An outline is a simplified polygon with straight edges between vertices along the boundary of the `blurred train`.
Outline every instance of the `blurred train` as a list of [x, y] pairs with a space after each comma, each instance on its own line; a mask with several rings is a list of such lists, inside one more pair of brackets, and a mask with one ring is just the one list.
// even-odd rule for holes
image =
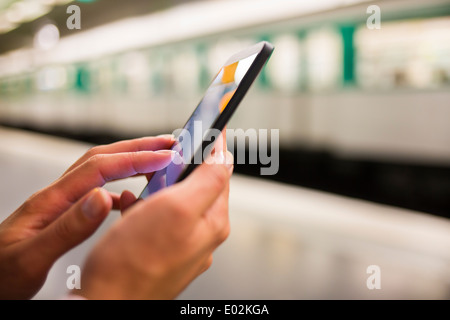
[[[206, 86], [229, 55], [260, 40], [270, 41], [275, 47], [274, 54], [229, 124], [230, 128], [280, 129], [280, 171], [268, 178], [450, 217], [450, 1], [387, 0], [376, 3], [380, 10], [380, 29], [369, 27], [369, 1], [248, 1], [211, 1], [191, 2], [146, 15], [126, 18], [97, 27], [67, 35], [54, 42], [48, 24], [36, 32], [32, 46], [5, 52], [0, 56], [0, 124], [66, 136], [97, 143], [103, 143], [125, 138], [171, 132], [182, 125], [199, 101]], [[258, 165], [237, 165], [235, 171], [258, 175]]]

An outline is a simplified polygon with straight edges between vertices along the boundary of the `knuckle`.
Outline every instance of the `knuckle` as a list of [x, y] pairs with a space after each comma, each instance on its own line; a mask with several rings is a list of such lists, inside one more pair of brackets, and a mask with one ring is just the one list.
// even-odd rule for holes
[[212, 254], [211, 254], [206, 261], [204, 267], [204, 271], [208, 270], [212, 265], [213, 263], [213, 258]]
[[221, 244], [229, 237], [230, 231], [230, 224], [228, 219], [216, 219], [213, 226], [212, 227], [214, 235], [213, 237], [214, 239], [213, 241], [215, 246], [219, 246]]
[[103, 160], [105, 157], [105, 155], [101, 154], [95, 154], [87, 159], [87, 161], [83, 164], [84, 168], [91, 170], [94, 170], [100, 168], [100, 165]]
[[57, 223], [55, 223], [54, 228], [54, 233], [57, 239], [64, 241], [66, 241], [69, 237], [70, 239], [70, 228], [68, 224], [66, 223], [65, 219], [63, 219]]
[[191, 217], [192, 216], [192, 212], [189, 208], [189, 206], [187, 206], [178, 202], [173, 202], [171, 206], [172, 213], [175, 214], [177, 218], [182, 219], [187, 219]]
[[[36, 261], [32, 258], [35, 257], [37, 252], [35, 251], [31, 253], [29, 252], [24, 252], [24, 250], [19, 250], [17, 251], [9, 251], [6, 257], [1, 257], [8, 259], [10, 270], [18, 276], [24, 283], [31, 284], [35, 282], [37, 277], [39, 273], [39, 264], [36, 264]], [[33, 268], [30, 268], [30, 262], [33, 263]]]
[[131, 170], [135, 173], [141, 173], [141, 171], [138, 164], [140, 159], [140, 153], [136, 152], [127, 152], [125, 153], [124, 154], [124, 159], [126, 159], [129, 164]]
[[90, 148], [89, 148], [85, 154], [85, 157], [89, 159], [91, 157], [95, 155], [100, 153], [99, 146], [95, 146]]
[[220, 166], [214, 170], [211, 171], [209, 182], [211, 188], [214, 188], [215, 191], [220, 192], [225, 186], [228, 180], [228, 174], [226, 170], [223, 166]]
[[25, 200], [25, 201], [21, 206], [22, 211], [25, 212], [33, 212], [35, 209], [34, 203], [33, 199], [37, 196], [35, 195], [33, 195], [33, 196]]
[[220, 231], [218, 235], [218, 243], [220, 244], [224, 242], [229, 237], [230, 233], [230, 227], [229, 223], [226, 223], [225, 225]]
[[105, 156], [102, 154], [95, 154], [89, 157], [87, 162], [91, 164], [92, 165], [97, 163], [101, 161]]
[[184, 220], [190, 218], [192, 215], [192, 210], [191, 210], [189, 205], [187, 205], [181, 201], [174, 201], [174, 198], [168, 193], [164, 193], [166, 194], [161, 194], [160, 199], [159, 199], [164, 206], [166, 206], [170, 214], [174, 216], [178, 219], [182, 219]]

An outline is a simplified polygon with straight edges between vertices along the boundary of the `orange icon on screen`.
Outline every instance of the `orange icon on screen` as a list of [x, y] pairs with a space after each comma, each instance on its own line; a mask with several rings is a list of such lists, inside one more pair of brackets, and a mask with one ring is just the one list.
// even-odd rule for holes
[[234, 94], [236, 90], [237, 89], [233, 90], [224, 94], [219, 104], [219, 107], [221, 113], [225, 108], [230, 100]]
[[234, 62], [236, 63], [233, 63], [224, 67], [223, 70], [222, 83], [226, 84], [227, 83], [234, 82], [235, 80], [235, 74], [238, 64], [238, 62]]
[[[223, 68], [222, 83], [226, 84], [229, 83], [235, 82], [235, 74], [238, 64], [238, 62], [236, 62], [226, 66]], [[225, 108], [236, 90], [232, 90], [232, 91], [225, 93], [221, 99], [219, 105], [219, 109], [221, 113]]]

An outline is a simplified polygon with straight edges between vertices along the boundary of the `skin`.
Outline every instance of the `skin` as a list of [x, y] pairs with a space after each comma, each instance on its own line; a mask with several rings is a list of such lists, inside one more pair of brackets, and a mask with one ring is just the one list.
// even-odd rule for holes
[[229, 178], [232, 171], [231, 154], [216, 152], [214, 164], [202, 164], [186, 179], [142, 201], [137, 201], [131, 192], [125, 191], [120, 195], [112, 194], [101, 188], [106, 182], [143, 174], [151, 178], [151, 173], [167, 166], [172, 158], [172, 152], [168, 151], [174, 140], [170, 135], [130, 140], [92, 148], [69, 168], [61, 177], [49, 186], [33, 195], [0, 225], [0, 299], [27, 299], [33, 297], [43, 285], [51, 267], [58, 258], [93, 234], [112, 209], [122, 209], [123, 217], [103, 237], [89, 254], [82, 272], [82, 289], [72, 292], [89, 299], [174, 299], [189, 283], [210, 266], [212, 259], [212, 253], [229, 235], [228, 202]]

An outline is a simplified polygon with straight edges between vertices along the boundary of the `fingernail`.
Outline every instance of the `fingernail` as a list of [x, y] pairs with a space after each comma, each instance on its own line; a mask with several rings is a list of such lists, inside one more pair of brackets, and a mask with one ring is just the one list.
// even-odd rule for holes
[[175, 140], [175, 136], [172, 134], [162, 134], [155, 137], [161, 138], [165, 138], [168, 139]]
[[220, 152], [216, 152], [214, 155], [214, 159], [216, 164], [225, 164], [226, 162], [225, 156], [223, 152], [221, 150]]
[[226, 152], [225, 160], [225, 164], [228, 169], [230, 171], [230, 175], [233, 171], [234, 167], [234, 159], [233, 155], [230, 152]]
[[167, 155], [171, 154], [175, 152], [174, 150], [167, 149], [164, 149], [160, 150], [154, 151], [155, 153], [162, 154], [167, 154]]
[[220, 164], [224, 164], [229, 171], [232, 172], [234, 165], [233, 167], [234, 160], [232, 154], [228, 152], [224, 153], [222, 150], [214, 155], [215, 161], [215, 163]]
[[97, 219], [99, 215], [101, 215], [104, 204], [107, 196], [104, 190], [100, 188], [96, 188], [92, 191], [91, 191], [89, 195], [82, 205], [82, 210], [85, 216], [90, 219]]
[[170, 155], [172, 159], [173, 159], [176, 153], [176, 151], [175, 150], [171, 150], [163, 149], [165, 150], [161, 150], [155, 151], [155, 153], [165, 155]]

